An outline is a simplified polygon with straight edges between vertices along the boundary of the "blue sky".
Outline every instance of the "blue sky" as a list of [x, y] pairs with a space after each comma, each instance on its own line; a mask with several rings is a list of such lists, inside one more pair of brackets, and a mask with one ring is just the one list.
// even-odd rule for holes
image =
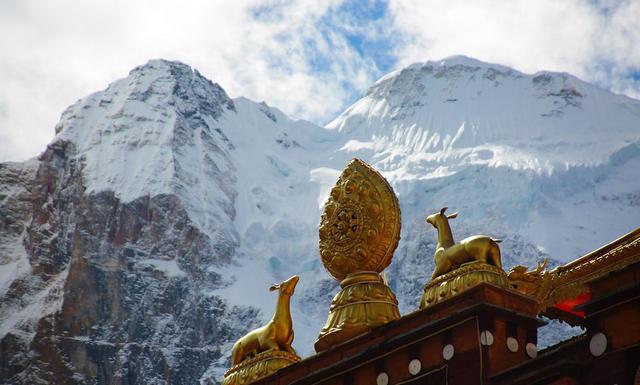
[[[370, 34], [366, 32], [372, 25], [380, 31], [387, 31], [393, 27], [388, 18], [389, 14], [389, 3], [385, 1], [347, 1], [339, 6], [325, 17], [328, 28], [334, 28], [344, 34], [351, 46], [362, 56], [369, 57], [375, 62], [377, 69], [384, 73], [391, 71], [398, 59], [393, 55], [393, 48], [398, 42], [398, 36], [392, 33]], [[348, 28], [341, 24], [339, 20], [352, 20], [352, 24]]]
[[133, 2], [122, 0], [60, 0], [53, 2], [38, 0], [4, 0], [0, 5], [0, 110], [0, 160], [24, 160], [41, 152], [54, 135], [54, 127], [64, 109], [77, 99], [104, 88], [111, 82], [126, 75], [130, 69], [153, 58], [179, 60], [196, 68], [205, 76], [218, 83], [233, 97], [243, 96], [275, 106], [292, 116], [326, 124], [362, 95], [371, 84], [382, 75], [410, 64], [459, 54], [509, 66], [529, 74], [541, 70], [564, 71], [613, 91], [638, 98], [640, 94], [640, 0], [620, 0], [457, 0], [323, 0], [140, 0]]

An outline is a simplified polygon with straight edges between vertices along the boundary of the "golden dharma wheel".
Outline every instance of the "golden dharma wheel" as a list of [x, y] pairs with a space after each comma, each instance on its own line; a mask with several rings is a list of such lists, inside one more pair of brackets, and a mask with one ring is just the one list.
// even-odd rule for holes
[[401, 221], [399, 203], [389, 183], [374, 169], [359, 159], [353, 159], [342, 172], [336, 184], [333, 188], [323, 210], [319, 231], [320, 244], [319, 245], [322, 262], [331, 275], [340, 281], [348, 275], [360, 271], [370, 271], [381, 272], [390, 264], [393, 253], [398, 244], [400, 236]]

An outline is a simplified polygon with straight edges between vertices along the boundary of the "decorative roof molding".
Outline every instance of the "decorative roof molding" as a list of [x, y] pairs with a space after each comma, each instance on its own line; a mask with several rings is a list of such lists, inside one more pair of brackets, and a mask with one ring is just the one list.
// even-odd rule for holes
[[548, 293], [542, 297], [543, 310], [547, 307], [552, 306], [564, 300], [574, 298], [578, 295], [588, 291], [588, 283], [605, 276], [612, 272], [620, 270], [640, 261], [640, 227], [608, 244], [581, 257], [564, 265], [555, 268], [547, 273], [551, 277]]

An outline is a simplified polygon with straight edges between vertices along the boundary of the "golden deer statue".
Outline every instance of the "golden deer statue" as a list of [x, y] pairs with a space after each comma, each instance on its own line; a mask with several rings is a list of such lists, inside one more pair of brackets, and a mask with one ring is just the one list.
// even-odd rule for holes
[[448, 220], [457, 217], [458, 213], [454, 213], [449, 215], [444, 215], [448, 207], [444, 207], [438, 212], [427, 217], [426, 221], [436, 228], [438, 232], [438, 241], [434, 257], [436, 266], [433, 273], [432, 278], [435, 278], [459, 267], [466, 262], [476, 261], [493, 265], [500, 268], [502, 267], [500, 254], [500, 250], [498, 244], [501, 240], [495, 239], [482, 235], [477, 235], [469, 237], [456, 244], [454, 241]]
[[293, 276], [287, 280], [270, 287], [270, 291], [278, 290], [279, 294], [274, 315], [270, 321], [264, 326], [250, 332], [238, 340], [234, 345], [232, 349], [232, 365], [237, 365], [247, 358], [256, 356], [257, 354], [265, 351], [274, 350], [285, 351], [297, 355], [295, 351], [291, 345], [294, 338], [290, 308], [290, 300], [292, 295], [299, 280], [299, 276]]

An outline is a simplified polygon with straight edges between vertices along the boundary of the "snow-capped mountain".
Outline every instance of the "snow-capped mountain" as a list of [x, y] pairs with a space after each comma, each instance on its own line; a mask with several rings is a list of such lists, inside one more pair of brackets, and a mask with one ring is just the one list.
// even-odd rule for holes
[[[531, 238], [536, 244], [561, 259], [571, 258], [592, 249], [637, 225], [638, 186], [632, 179], [639, 177], [637, 158], [640, 153], [640, 102], [596, 87], [567, 74], [545, 72], [529, 75], [502, 66], [484, 63], [465, 57], [452, 57], [442, 61], [415, 64], [381, 79], [358, 101], [327, 127], [350, 137], [342, 151], [368, 155], [373, 164], [385, 171], [400, 195], [406, 194], [405, 205], [415, 198], [424, 207], [424, 203], [451, 204], [450, 196], [455, 196], [456, 207], [464, 211], [462, 218], [499, 218], [496, 225], [505, 226]], [[614, 216], [606, 207], [607, 201], [627, 201], [623, 206], [610, 206], [610, 210], [621, 211]], [[611, 219], [606, 226], [598, 225], [607, 219], [598, 214], [608, 210]], [[546, 228], [555, 224], [554, 232]]]
[[[326, 127], [290, 118], [275, 108], [243, 98], [230, 99], [223, 89], [182, 63], [152, 60], [106, 88], [75, 103], [63, 113], [53, 141], [36, 161], [0, 164], [0, 378], [0, 383], [46, 383], [54, 376], [60, 383], [161, 384], [217, 383], [228, 366], [231, 344], [245, 332], [270, 318], [276, 299], [267, 289], [271, 283], [298, 273], [301, 277], [292, 305], [297, 351], [311, 355], [313, 342], [324, 323], [337, 283], [324, 272], [317, 251], [317, 226], [323, 204], [341, 169], [355, 156], [382, 170], [399, 196], [403, 218], [402, 239], [387, 274], [404, 313], [416, 310], [423, 285], [431, 276], [436, 233], [424, 223], [423, 217], [445, 205], [461, 213], [452, 226], [457, 239], [479, 232], [506, 239], [502, 246], [504, 265], [531, 264], [547, 256], [558, 261], [570, 260], [638, 226], [640, 201], [640, 101], [610, 93], [567, 74], [546, 72], [528, 75], [509, 68], [464, 57], [452, 57], [441, 61], [416, 64], [382, 78], [357, 102]], [[553, 325], [541, 342], [550, 343], [559, 330]]]

